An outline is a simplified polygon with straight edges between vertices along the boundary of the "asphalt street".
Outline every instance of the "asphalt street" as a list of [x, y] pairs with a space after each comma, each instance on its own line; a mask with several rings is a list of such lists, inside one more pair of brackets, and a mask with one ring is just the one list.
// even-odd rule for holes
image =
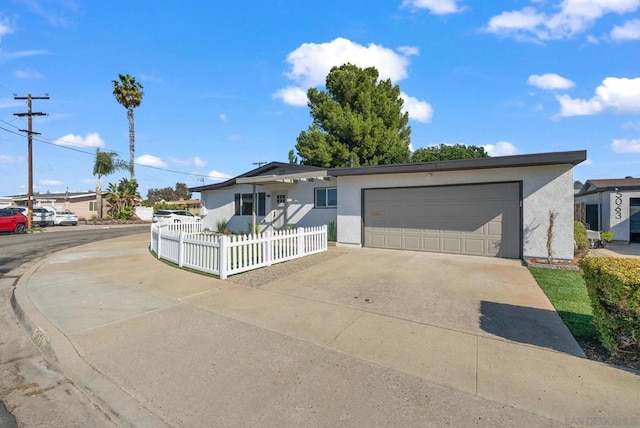
[[[18, 279], [23, 270], [19, 268], [57, 251], [101, 240], [124, 236], [148, 231], [150, 225], [136, 225], [96, 226], [81, 225], [74, 227], [64, 227], [44, 228], [36, 232], [20, 235], [8, 233], [0, 233], [0, 288], [2, 288], [0, 307], [7, 308], [12, 286]], [[52, 370], [42, 361], [35, 357], [35, 353], [26, 350], [31, 346], [25, 338], [16, 340], [15, 336], [21, 332], [13, 325], [5, 325], [0, 342], [3, 346], [0, 364], [3, 369], [5, 379], [12, 378], [11, 372], [24, 372], [27, 365], [34, 369], [31, 374], [40, 376]], [[14, 417], [5, 407], [4, 403], [0, 400], [0, 428], [12, 428], [18, 426]], [[33, 406], [32, 413], [39, 413], [39, 406], [46, 405], [46, 396], [43, 400], [26, 400], [24, 406]], [[9, 389], [19, 387], [29, 380], [38, 381], [37, 379], [27, 379], [23, 376], [16, 378], [15, 386], [3, 384], [2, 387]], [[69, 385], [63, 394], [73, 398], [76, 394], [68, 391]], [[5, 315], [3, 322], [12, 324]], [[55, 373], [49, 373], [48, 377], [55, 377]], [[54, 390], [45, 393], [54, 394]]]

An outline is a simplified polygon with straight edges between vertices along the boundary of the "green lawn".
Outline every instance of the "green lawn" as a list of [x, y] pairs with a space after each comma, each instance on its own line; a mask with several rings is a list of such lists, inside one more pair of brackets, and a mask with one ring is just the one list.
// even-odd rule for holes
[[575, 338], [597, 338], [597, 332], [593, 322], [592, 309], [583, 278], [579, 271], [574, 271], [529, 267], [530, 271], [553, 305]]

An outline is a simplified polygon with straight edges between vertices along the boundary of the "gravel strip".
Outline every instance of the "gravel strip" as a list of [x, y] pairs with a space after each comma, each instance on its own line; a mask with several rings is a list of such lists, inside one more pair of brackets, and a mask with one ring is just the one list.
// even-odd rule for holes
[[328, 251], [304, 257], [262, 268], [227, 277], [227, 281], [250, 287], [258, 288], [266, 284], [327, 261], [345, 254], [349, 251], [331, 246], [329, 246]]

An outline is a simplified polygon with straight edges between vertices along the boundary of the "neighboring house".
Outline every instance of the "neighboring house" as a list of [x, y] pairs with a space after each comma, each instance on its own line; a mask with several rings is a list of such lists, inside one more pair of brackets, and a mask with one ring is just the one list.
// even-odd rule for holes
[[601, 179], [587, 180], [578, 194], [575, 195], [575, 213], [576, 219], [585, 223], [593, 230], [613, 232], [615, 241], [640, 242], [640, 178], [627, 177], [616, 179]]
[[549, 215], [550, 211], [557, 211], [552, 248], [555, 259], [572, 259], [574, 247], [573, 234], [573, 167], [586, 159], [586, 151], [575, 151], [407, 164], [328, 169], [273, 162], [221, 183], [191, 188], [191, 192], [201, 192], [204, 226], [214, 229], [218, 220], [229, 220], [229, 230], [246, 232], [250, 227], [255, 206], [256, 221], [264, 231], [295, 226], [314, 226], [337, 222], [337, 245], [348, 246], [399, 249], [517, 258], [546, 258]]
[[[69, 192], [67, 193], [59, 193], [33, 194], [33, 200], [34, 206], [53, 207], [60, 209], [68, 210], [76, 214], [79, 218], [90, 219], [94, 216], [98, 216], [96, 192]], [[18, 195], [11, 197], [15, 205], [27, 206], [27, 195]], [[103, 205], [106, 213], [108, 206], [106, 202], [106, 193], [103, 193]]]

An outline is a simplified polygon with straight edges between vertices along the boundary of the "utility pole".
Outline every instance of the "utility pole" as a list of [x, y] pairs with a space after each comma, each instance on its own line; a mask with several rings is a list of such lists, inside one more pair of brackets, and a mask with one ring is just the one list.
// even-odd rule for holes
[[45, 116], [46, 114], [42, 112], [32, 112], [32, 100], [36, 99], [39, 100], [46, 100], [50, 99], [48, 95], [44, 96], [33, 96], [29, 94], [25, 97], [14, 96], [14, 100], [27, 100], [28, 111], [25, 113], [13, 113], [20, 118], [26, 116], [28, 119], [28, 129], [20, 129], [21, 132], [27, 133], [28, 139], [28, 198], [27, 202], [28, 212], [28, 228], [32, 228], [33, 218], [33, 173], [32, 150], [32, 134], [40, 135], [41, 134], [32, 130], [32, 116]]

